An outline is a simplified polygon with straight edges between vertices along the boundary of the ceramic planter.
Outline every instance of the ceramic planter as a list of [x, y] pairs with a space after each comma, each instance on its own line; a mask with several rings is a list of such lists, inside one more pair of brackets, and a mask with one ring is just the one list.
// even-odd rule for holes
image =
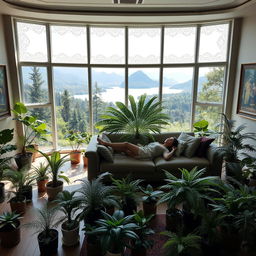
[[0, 183], [0, 203], [2, 203], [4, 201], [5, 197], [5, 184], [1, 182]]
[[156, 208], [156, 203], [154, 202], [149, 202], [149, 203], [145, 201], [143, 203], [143, 211], [145, 216], [156, 215], [157, 207]]
[[32, 186], [30, 185], [28, 186], [26, 186], [22, 187], [22, 190], [21, 194], [26, 197], [26, 202], [31, 202], [32, 200], [32, 194], [33, 196], [32, 190]]
[[12, 226], [8, 228], [4, 228], [0, 229], [1, 241], [1, 246], [4, 247], [12, 247], [16, 245], [20, 242], [20, 221], [17, 221], [16, 228], [12, 227]]
[[46, 242], [44, 238], [45, 238], [45, 233], [43, 232], [39, 233], [38, 238], [38, 242], [41, 255], [52, 255], [57, 253], [58, 247], [58, 231], [54, 229], [51, 229], [50, 232], [50, 236], [47, 236], [47, 244]]
[[10, 206], [13, 213], [14, 212], [22, 215], [23, 214], [26, 212], [26, 200], [25, 196], [21, 196], [23, 195], [17, 197], [17, 196], [12, 198], [9, 202], [10, 202]]
[[87, 167], [88, 165], [88, 158], [87, 157], [83, 155], [83, 159], [84, 167]]
[[78, 164], [80, 163], [81, 155], [81, 151], [71, 151], [70, 156], [71, 164]]
[[48, 183], [48, 179], [44, 179], [46, 180], [39, 180], [37, 181], [38, 191], [39, 193], [43, 193], [46, 192], [46, 184]]
[[78, 244], [80, 240], [79, 231], [79, 222], [77, 222], [77, 224], [75, 228], [71, 230], [66, 229], [65, 226], [66, 222], [64, 222], [61, 227], [63, 237], [62, 238], [63, 245], [68, 246], [72, 246]]
[[55, 199], [58, 193], [63, 191], [63, 183], [64, 182], [60, 181], [57, 182], [57, 186], [55, 187], [52, 186], [53, 182], [52, 184], [52, 180], [51, 182], [48, 182], [46, 186], [46, 191], [48, 196], [48, 200], [50, 201]]
[[27, 152], [24, 154], [20, 153], [20, 154], [15, 155], [15, 161], [19, 169], [23, 168], [22, 167], [26, 166], [30, 169], [31, 168], [32, 160], [32, 152]]

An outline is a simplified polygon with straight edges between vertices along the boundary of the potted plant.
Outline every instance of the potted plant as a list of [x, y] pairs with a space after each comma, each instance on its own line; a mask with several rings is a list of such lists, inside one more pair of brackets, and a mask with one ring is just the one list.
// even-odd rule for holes
[[81, 182], [81, 188], [77, 190], [79, 194], [80, 206], [82, 212], [80, 216], [85, 222], [85, 224], [88, 224], [92, 226], [95, 224], [95, 221], [102, 217], [101, 211], [106, 209], [106, 207], [110, 206], [114, 206], [118, 207], [117, 198], [113, 194], [114, 190], [112, 186], [108, 186], [104, 185], [102, 181], [105, 177], [109, 175], [109, 173], [103, 173], [95, 179], [91, 181], [87, 179], [80, 180]]
[[137, 223], [137, 227], [134, 232], [138, 235], [139, 239], [134, 240], [132, 243], [131, 255], [134, 256], [146, 256], [147, 254], [147, 249], [152, 248], [153, 244], [153, 240], [150, 240], [149, 237], [155, 233], [153, 230], [148, 227], [153, 215], [148, 216], [146, 217], [143, 213], [143, 211], [140, 211], [134, 214], [134, 221], [136, 225]]
[[[199, 224], [200, 215], [205, 211], [205, 203], [207, 199], [209, 202], [213, 201], [209, 195], [213, 193], [218, 195], [218, 190], [214, 189], [218, 186], [218, 178], [211, 176], [203, 177], [206, 169], [197, 170], [196, 167], [189, 171], [184, 168], [180, 170], [181, 174], [181, 178], [178, 178], [166, 171], [164, 171], [167, 178], [164, 180], [168, 183], [160, 188], [166, 191], [162, 195], [162, 196], [158, 202], [159, 204], [165, 202], [167, 203], [166, 219], [167, 227], [167, 231], [172, 229], [176, 230], [172, 223], [176, 223], [180, 226], [182, 222], [177, 220], [183, 220], [185, 226], [191, 233], [195, 227]], [[182, 216], [179, 209], [176, 209], [178, 205], [182, 210]], [[168, 227], [168, 224], [173, 225]]]
[[133, 215], [125, 216], [123, 211], [117, 209], [112, 216], [104, 212], [102, 212], [104, 219], [100, 219], [96, 221], [97, 227], [89, 233], [95, 235], [99, 235], [101, 244], [102, 251], [107, 256], [120, 256], [124, 254], [125, 248], [131, 246], [131, 241], [134, 240], [139, 239], [138, 235], [134, 232], [137, 226], [133, 221]]
[[248, 151], [252, 152], [256, 150], [251, 143], [246, 142], [249, 140], [256, 141], [256, 134], [251, 132], [243, 133], [243, 132], [246, 127], [245, 125], [241, 125], [235, 128], [235, 121], [228, 119], [226, 115], [222, 114], [224, 120], [223, 124], [219, 125], [222, 131], [220, 133], [223, 139], [223, 146], [218, 148], [219, 153], [223, 156], [224, 160], [224, 170], [226, 171], [226, 175], [235, 177], [240, 181], [242, 177], [242, 168], [241, 163], [239, 157], [239, 153]]
[[129, 95], [130, 108], [121, 102], [116, 102], [116, 107], [108, 107], [105, 114], [102, 116], [100, 121], [96, 123], [96, 127], [102, 132], [106, 131], [112, 133], [124, 134], [123, 137], [133, 142], [137, 142], [144, 143], [149, 139], [153, 139], [152, 133], [159, 133], [164, 126], [168, 124], [169, 116], [163, 112], [164, 109], [160, 101], [157, 100], [157, 96], [151, 97], [147, 100], [146, 94], [141, 96], [137, 102], [136, 102], [133, 96]]
[[45, 163], [40, 163], [38, 167], [34, 167], [34, 175], [37, 181], [38, 191], [39, 193], [43, 193], [46, 192], [46, 185], [48, 181], [48, 179], [49, 165], [43, 164]]
[[60, 222], [60, 221], [57, 217], [58, 212], [57, 208], [47, 208], [47, 206], [45, 206], [45, 207], [41, 209], [37, 209], [37, 218], [33, 221], [29, 223], [24, 224], [23, 226], [29, 228], [35, 229], [37, 234], [38, 233], [39, 233], [37, 238], [41, 255], [52, 255], [56, 253], [57, 253], [58, 247], [58, 232], [56, 229]]
[[144, 196], [142, 197], [143, 205], [143, 209], [145, 216], [154, 215], [156, 215], [157, 206], [156, 205], [158, 199], [163, 192], [164, 191], [155, 190], [155, 192], [153, 188], [149, 183], [146, 188], [139, 187], [141, 188], [139, 189], [143, 192]]
[[119, 179], [115, 179], [111, 176], [113, 187], [114, 185], [114, 190], [119, 198], [119, 201], [121, 205], [121, 209], [124, 211], [125, 215], [130, 215], [137, 211], [138, 197], [137, 193], [140, 189], [139, 184], [143, 181], [139, 179], [132, 181], [130, 176], [129, 175], [125, 178]]
[[71, 153], [70, 154], [71, 164], [78, 164], [80, 163], [81, 155], [81, 151], [80, 149], [82, 144], [88, 141], [89, 135], [87, 134], [89, 133], [77, 131], [71, 130], [65, 135], [65, 139], [67, 139], [72, 149]]
[[[82, 153], [84, 166], [85, 167], [89, 166], [88, 165], [88, 159], [85, 154], [86, 152], [85, 148], [83, 151], [82, 149]], [[84, 143], [88, 145], [91, 139], [92, 135], [93, 134], [87, 133], [87, 137], [86, 135]]]
[[9, 213], [10, 212], [4, 212], [0, 217], [0, 229], [1, 241], [1, 245], [4, 247], [12, 247], [16, 245], [20, 242], [20, 223], [19, 219], [22, 217], [20, 215], [13, 212]]
[[199, 121], [194, 123], [193, 125], [194, 129], [194, 133], [199, 137], [209, 136], [212, 135], [216, 135], [216, 132], [213, 131], [208, 129], [209, 123], [209, 122], [205, 120], [201, 120]]
[[243, 174], [248, 181], [249, 186], [255, 187], [256, 185], [256, 158], [248, 155], [246, 154], [247, 157], [245, 158], [241, 161], [243, 168], [242, 167]]
[[60, 171], [60, 169], [65, 163], [69, 161], [68, 159], [64, 159], [69, 155], [64, 155], [62, 158], [60, 152], [56, 151], [51, 154], [51, 156], [49, 156], [43, 152], [39, 151], [45, 158], [47, 161], [49, 168], [49, 172], [51, 176], [52, 180], [46, 184], [46, 189], [48, 197], [48, 200], [54, 200], [59, 192], [63, 191], [63, 181], [62, 181], [58, 179], [62, 179], [68, 183], [69, 183], [69, 180], [67, 176], [63, 175], [63, 172]]
[[11, 159], [11, 157], [3, 157], [4, 154], [12, 151], [16, 149], [16, 146], [8, 144], [13, 138], [13, 133], [14, 129], [5, 129], [0, 131], [0, 157], [1, 155], [0, 162], [0, 203], [4, 201], [5, 195], [5, 191], [4, 186], [6, 185], [2, 182], [1, 182], [4, 178], [4, 170], [9, 168], [9, 162]]
[[160, 233], [169, 238], [163, 247], [166, 249], [166, 256], [187, 256], [200, 255], [200, 250], [201, 250], [200, 246], [201, 238], [200, 236], [193, 234], [189, 233], [191, 234], [184, 235], [181, 233], [166, 232], [168, 231]]
[[40, 140], [47, 141], [44, 135], [49, 134], [48, 130], [47, 129], [47, 125], [42, 121], [38, 119], [34, 116], [29, 114], [28, 110], [24, 104], [20, 102], [17, 102], [14, 107], [15, 108], [11, 111], [17, 116], [13, 119], [16, 120], [22, 124], [24, 129], [23, 136], [20, 136], [21, 146], [21, 153], [20, 153], [15, 156], [15, 160], [17, 164], [17, 165], [20, 169], [26, 165], [27, 165], [29, 169], [31, 167], [32, 157], [33, 152], [37, 152], [34, 145], [36, 140]]
[[80, 238], [79, 235], [79, 219], [80, 215], [79, 214], [75, 215], [76, 213], [80, 208], [79, 209], [80, 204], [80, 200], [76, 197], [75, 196], [76, 191], [71, 192], [64, 190], [58, 194], [57, 199], [53, 202], [55, 202], [59, 205], [57, 207], [65, 214], [64, 218], [61, 220], [63, 221], [65, 220], [61, 227], [62, 233], [63, 236], [62, 241], [65, 246], [72, 246], [78, 243]]

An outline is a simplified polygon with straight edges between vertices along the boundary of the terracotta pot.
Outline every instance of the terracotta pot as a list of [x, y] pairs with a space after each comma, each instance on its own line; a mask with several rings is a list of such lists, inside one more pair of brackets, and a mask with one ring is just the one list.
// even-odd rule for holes
[[63, 183], [62, 181], [58, 181], [57, 185], [59, 186], [53, 187], [52, 185], [52, 181], [51, 181], [47, 183], [46, 186], [46, 191], [48, 196], [48, 200], [50, 201], [55, 199], [58, 193], [63, 191]]
[[80, 163], [81, 155], [81, 151], [71, 151], [70, 155], [71, 163], [72, 164], [78, 164]]
[[131, 256], [147, 256], [147, 252], [146, 248], [143, 247], [141, 248], [132, 249], [131, 251]]
[[19, 169], [24, 168], [22, 167], [27, 166], [29, 170], [31, 168], [32, 160], [32, 154], [31, 152], [27, 152], [24, 154], [20, 153], [20, 154], [15, 155], [15, 161]]
[[79, 232], [79, 222], [77, 222], [77, 225], [74, 229], [70, 230], [66, 229], [65, 226], [66, 222], [64, 222], [61, 227], [63, 237], [62, 238], [63, 245], [68, 246], [73, 246], [79, 243], [80, 239]]
[[[44, 232], [39, 233], [38, 238], [38, 242], [41, 255], [52, 255], [57, 253], [58, 247], [58, 231], [54, 229], [51, 229], [50, 232], [50, 237], [48, 237], [48, 239], [47, 243], [45, 243], [44, 238], [45, 237]], [[49, 240], [50, 238], [50, 242]]]
[[46, 192], [46, 184], [48, 183], [48, 179], [44, 179], [46, 180], [39, 180], [37, 181], [38, 191], [39, 193], [43, 193]]
[[156, 215], [157, 207], [156, 208], [156, 204], [157, 203], [153, 202], [148, 203], [144, 201], [143, 204], [143, 211], [145, 216], [154, 215]]
[[90, 256], [100, 256], [102, 255], [101, 248], [99, 243], [94, 243], [88, 242], [88, 238], [87, 240], [86, 246], [87, 254], [85, 255]]
[[88, 165], [88, 158], [87, 157], [83, 155], [84, 168], [85, 167], [89, 166]]
[[5, 230], [4, 228], [0, 229], [1, 239], [1, 246], [4, 247], [12, 247], [16, 245], [20, 242], [20, 221], [17, 221], [17, 228], [13, 228], [13, 227], [8, 230], [7, 229]]
[[5, 184], [1, 182], [0, 183], [0, 203], [4, 202], [5, 198]]
[[12, 212], [15, 212], [22, 215], [23, 214], [26, 212], [26, 200], [25, 196], [21, 196], [17, 197], [18, 196], [14, 197], [10, 200], [10, 205]]

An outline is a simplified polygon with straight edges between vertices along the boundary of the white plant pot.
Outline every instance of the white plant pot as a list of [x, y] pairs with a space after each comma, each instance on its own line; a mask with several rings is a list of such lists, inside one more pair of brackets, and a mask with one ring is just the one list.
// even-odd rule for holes
[[77, 244], [77, 242], [78, 244], [80, 240], [79, 231], [79, 225], [75, 228], [73, 230], [69, 230], [63, 229], [63, 224], [61, 228], [62, 230], [62, 236], [63, 234], [62, 241], [63, 245], [68, 246], [72, 246]]

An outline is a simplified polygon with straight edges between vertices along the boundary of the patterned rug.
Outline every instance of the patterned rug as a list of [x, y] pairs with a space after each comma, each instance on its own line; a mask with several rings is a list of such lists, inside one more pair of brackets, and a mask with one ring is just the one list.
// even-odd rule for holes
[[[152, 222], [152, 228], [155, 232], [155, 234], [150, 238], [154, 241], [154, 245], [153, 248], [147, 251], [147, 256], [159, 256], [164, 255], [164, 251], [162, 248], [167, 239], [165, 236], [158, 234], [161, 232], [165, 230], [165, 214], [158, 214]], [[86, 247], [86, 238], [85, 238], [81, 249], [80, 256], [87, 256]], [[130, 255], [130, 251], [128, 250], [126, 250], [125, 256], [129, 256]]]

